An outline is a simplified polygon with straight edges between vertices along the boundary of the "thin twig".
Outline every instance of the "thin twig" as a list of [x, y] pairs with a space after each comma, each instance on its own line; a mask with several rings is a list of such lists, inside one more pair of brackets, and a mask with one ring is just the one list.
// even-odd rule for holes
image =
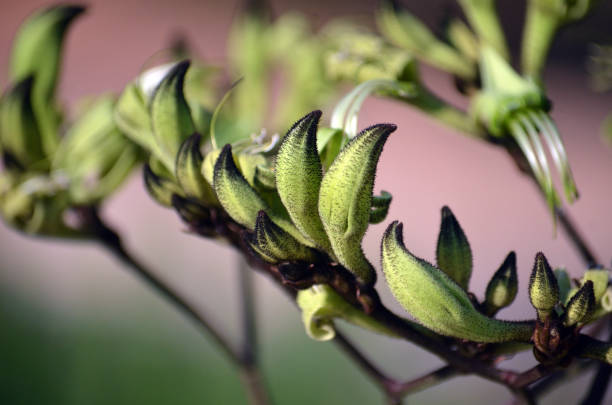
[[152, 288], [172, 303], [195, 323], [208, 333], [229, 359], [230, 359], [236, 364], [240, 364], [240, 356], [230, 345], [222, 335], [204, 316], [163, 281], [150, 271], [126, 250], [117, 232], [104, 223], [100, 217], [95, 207], [84, 207], [79, 209], [79, 213], [83, 220], [98, 242], [117, 258], [131, 269]]
[[404, 382], [398, 385], [397, 390], [400, 396], [403, 397], [421, 391], [445, 381], [460, 374], [457, 370], [450, 366], [444, 366], [440, 368], [422, 376], [412, 380]]
[[242, 313], [243, 335], [242, 349], [240, 358], [241, 374], [249, 393], [249, 400], [252, 405], [263, 405], [272, 403], [270, 396], [265, 384], [260, 368], [258, 352], [255, 305], [255, 301], [252, 276], [250, 269], [242, 257], [238, 257], [239, 263], [239, 271], [240, 297], [242, 304]]

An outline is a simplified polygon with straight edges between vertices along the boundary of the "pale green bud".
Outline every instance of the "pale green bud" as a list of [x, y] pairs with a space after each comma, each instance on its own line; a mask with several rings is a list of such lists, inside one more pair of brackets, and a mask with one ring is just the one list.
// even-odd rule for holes
[[536, 253], [535, 263], [530, 277], [529, 286], [529, 296], [531, 302], [538, 314], [538, 318], [543, 319], [548, 318], [556, 306], [559, 302], [559, 289], [557, 281], [553, 272], [545, 256], [540, 252]]
[[94, 102], [74, 123], [68, 130], [62, 140], [55, 154], [52, 169], [68, 178], [71, 202], [77, 204], [89, 204], [94, 203], [106, 197], [116, 190], [128, 176], [139, 161], [140, 155], [138, 147], [130, 142], [117, 128], [113, 119], [114, 101], [113, 97], [102, 97]]
[[195, 131], [189, 108], [184, 96], [183, 90], [184, 78], [190, 62], [184, 61], [175, 65], [166, 75], [154, 92], [151, 100], [150, 111], [152, 126], [156, 141], [160, 154], [159, 158], [167, 167], [170, 171], [174, 172], [175, 159], [181, 144], [188, 136], [192, 135]]
[[143, 171], [145, 186], [150, 195], [160, 204], [167, 207], [172, 207], [172, 196], [175, 194], [182, 195], [182, 192], [179, 186], [173, 181], [154, 172], [149, 164], [144, 166]]
[[61, 63], [61, 57], [65, 34], [72, 21], [84, 11], [84, 7], [72, 5], [62, 5], [49, 7], [30, 16], [20, 27], [14, 41], [11, 58], [10, 78], [14, 82], [19, 82], [31, 76], [34, 77], [32, 93], [32, 102], [42, 139], [43, 148], [47, 155], [52, 155], [59, 142], [58, 130], [60, 122], [60, 118], [55, 99], [55, 94]]
[[516, 264], [516, 256], [515, 252], [510, 252], [502, 264], [492, 277], [487, 286], [485, 294], [485, 306], [487, 314], [490, 316], [494, 315], [498, 310], [508, 306], [512, 303], [516, 296], [518, 289], [518, 280]]
[[396, 221], [387, 228], [382, 241], [382, 265], [385, 276], [392, 293], [402, 306], [422, 325], [442, 335], [479, 342], [529, 341], [534, 328], [527, 323], [501, 321], [487, 317], [475, 308], [465, 290], [443, 272], [426, 261], [415, 256], [408, 251], [403, 244], [402, 225]]
[[276, 158], [276, 185], [279, 195], [293, 222], [299, 230], [324, 251], [331, 252], [331, 246], [318, 213], [319, 192], [323, 175], [316, 145], [317, 125], [321, 115], [321, 111], [314, 111], [296, 122], [284, 137]]
[[206, 181], [202, 174], [201, 169], [204, 159], [200, 150], [201, 134], [194, 133], [183, 142], [177, 154], [175, 166], [175, 176], [179, 185], [183, 190], [187, 196], [200, 200], [206, 205], [218, 205], [217, 199], [211, 184]]
[[369, 223], [372, 200], [372, 194], [377, 164], [384, 144], [391, 133], [396, 129], [396, 125], [386, 124], [380, 124], [365, 129], [346, 145], [334, 161], [322, 179], [319, 195], [319, 214], [332, 246], [333, 252], [339, 262], [355, 275], [361, 283], [369, 284], [375, 281], [375, 271], [364, 255], [361, 246], [361, 242]]
[[442, 218], [440, 228], [437, 244], [436, 253], [437, 266], [462, 287], [467, 291], [472, 270], [472, 256], [471, 249], [466, 236], [463, 231], [459, 223], [448, 206], [444, 206], [441, 211]]
[[592, 281], [588, 280], [583, 285], [569, 301], [564, 317], [564, 324], [567, 326], [571, 326], [587, 322], [595, 310], [595, 295]]
[[253, 235], [247, 236], [247, 241], [253, 250], [259, 254], [265, 261], [272, 263], [277, 263], [283, 261], [301, 261], [311, 263], [317, 261], [316, 252], [312, 249], [302, 244], [285, 231], [272, 222], [268, 216], [264, 211], [260, 211], [258, 214]]
[[362, 328], [393, 337], [397, 336], [394, 332], [389, 329], [347, 302], [328, 285], [315, 285], [309, 289], [298, 292], [296, 301], [302, 312], [302, 320], [304, 324], [306, 332], [312, 339], [320, 341], [327, 341], [335, 338], [335, 330], [333, 320], [339, 318]]
[[32, 105], [32, 95], [33, 77], [27, 77], [12, 88], [7, 90], [0, 101], [0, 143], [5, 154], [9, 154], [18, 164], [22, 170], [26, 168], [44, 170], [49, 167], [49, 162], [45, 158], [45, 154], [41, 136]]

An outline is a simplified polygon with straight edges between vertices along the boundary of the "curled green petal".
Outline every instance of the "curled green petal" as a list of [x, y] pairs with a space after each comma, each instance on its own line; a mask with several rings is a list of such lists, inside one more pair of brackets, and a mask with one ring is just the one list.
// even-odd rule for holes
[[322, 179], [322, 169], [317, 151], [316, 142], [317, 125], [321, 115], [321, 111], [314, 111], [301, 119], [288, 131], [283, 140], [276, 158], [276, 185], [279, 195], [293, 222], [300, 231], [324, 251], [331, 252], [331, 246], [318, 213], [319, 191]]
[[272, 263], [277, 263], [283, 261], [302, 261], [310, 263], [315, 262], [317, 259], [315, 251], [308, 247], [302, 244], [285, 231], [272, 222], [265, 211], [260, 211], [257, 217], [254, 232], [247, 240], [250, 246], [265, 260]]
[[437, 266], [467, 291], [472, 270], [472, 255], [470, 246], [466, 236], [457, 220], [449, 207], [443, 206], [441, 213], [442, 219], [437, 243], [436, 254]]
[[360, 310], [354, 307], [347, 302], [328, 285], [315, 285], [309, 289], [299, 291], [297, 297], [297, 303], [302, 312], [302, 319], [308, 336], [315, 340], [322, 341], [327, 341], [335, 338], [334, 318], [339, 318], [358, 326], [375, 332], [393, 337], [397, 335], [375, 320]]
[[201, 170], [202, 164], [204, 159], [200, 150], [201, 134], [194, 133], [184, 141], [179, 150], [176, 158], [175, 169], [175, 175], [179, 185], [184, 191], [187, 196], [201, 200], [205, 204], [210, 205], [214, 205], [218, 204], [217, 199], [211, 184], [206, 181], [202, 174]]
[[191, 116], [189, 107], [185, 99], [183, 91], [184, 77], [191, 62], [184, 61], [175, 65], [166, 75], [154, 92], [150, 106], [150, 112], [153, 131], [160, 154], [159, 158], [171, 172], [174, 172], [175, 159], [181, 144], [186, 138], [196, 131]]
[[0, 102], [0, 144], [4, 152], [8, 154], [19, 163], [22, 169], [29, 168], [45, 169], [49, 163], [45, 158], [44, 146], [33, 108], [32, 95], [33, 77], [28, 77], [18, 83], [4, 94]]
[[11, 58], [10, 79], [15, 82], [21, 81], [30, 76], [34, 77], [34, 85], [32, 91], [32, 101], [42, 138], [44, 150], [47, 155], [52, 155], [59, 142], [58, 130], [60, 121], [57, 103], [54, 99], [61, 65], [62, 50], [66, 31], [74, 19], [83, 13], [84, 7], [76, 5], [62, 5], [49, 7], [38, 12], [29, 17], [20, 27], [14, 41]]
[[510, 252], [502, 264], [492, 277], [487, 286], [485, 294], [485, 306], [487, 315], [492, 316], [499, 310], [510, 305], [514, 300], [518, 291], [518, 280], [516, 264], [516, 256], [515, 252]]
[[361, 247], [361, 242], [369, 223], [372, 200], [372, 194], [377, 164], [384, 144], [391, 133], [396, 129], [396, 125], [386, 124], [380, 124], [365, 129], [356, 137], [341, 151], [324, 176], [321, 184], [319, 196], [319, 214], [335, 255], [340, 263], [350, 271], [363, 283], [373, 283], [375, 279], [375, 272], [372, 266], [365, 257]]
[[145, 186], [150, 195], [160, 204], [167, 207], [172, 207], [172, 196], [175, 194], [181, 195], [182, 193], [178, 185], [173, 182], [173, 181], [158, 175], [152, 170], [149, 164], [144, 167], [143, 171]]
[[539, 251], [536, 256], [534, 266], [530, 277], [529, 286], [529, 294], [530, 300], [537, 312], [540, 319], [544, 319], [548, 318], [553, 310], [559, 302], [559, 287], [554, 274], [545, 256]]
[[387, 228], [382, 241], [382, 265], [385, 276], [392, 293], [402, 306], [424, 326], [443, 335], [479, 342], [495, 342], [516, 341], [529, 342], [534, 327], [528, 323], [501, 321], [487, 317], [475, 309], [465, 290], [443, 272], [424, 260], [412, 255], [403, 245], [402, 225], [396, 221]]

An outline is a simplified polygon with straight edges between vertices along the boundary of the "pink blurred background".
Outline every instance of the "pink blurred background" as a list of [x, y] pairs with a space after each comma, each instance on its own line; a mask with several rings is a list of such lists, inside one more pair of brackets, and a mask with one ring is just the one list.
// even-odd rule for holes
[[[391, 191], [394, 199], [386, 222], [370, 227], [363, 246], [374, 264], [379, 262], [379, 240], [386, 225], [396, 218], [405, 224], [405, 244], [417, 255], [433, 260], [442, 205], [450, 206], [466, 231], [474, 253], [473, 291], [481, 298], [488, 279], [511, 249], [518, 253], [520, 291], [515, 304], [500, 315], [514, 319], [534, 317], [525, 292], [535, 253], [542, 250], [554, 267], [565, 267], [576, 278], [585, 268], [561, 229], [553, 236], [553, 224], [545, 206], [531, 182], [519, 174], [503, 150], [467, 138], [424, 117], [416, 111], [391, 101], [371, 100], [364, 105], [359, 127], [379, 122], [394, 122], [400, 129], [389, 139], [382, 156], [375, 189]], [[92, 0], [87, 15], [73, 26], [67, 40], [60, 96], [69, 104], [84, 96], [107, 91], [117, 92], [138, 73], [144, 61], [179, 33], [186, 35], [205, 59], [224, 64], [226, 35], [239, 7], [236, 1], [194, 1]], [[144, 314], [160, 312], [166, 321], [177, 315], [118, 264], [94, 246], [28, 238], [0, 225], [0, 285], [38, 301], [67, 317], [110, 319], [118, 316], [135, 323]], [[612, 216], [610, 212], [612, 161], [612, 148], [601, 141], [600, 124], [612, 110], [612, 95], [595, 94], [589, 88], [584, 56], [585, 42], [597, 29], [583, 25], [561, 35], [571, 53], [563, 54], [558, 44], [545, 81], [554, 104], [553, 116], [563, 136], [581, 196], [568, 210], [603, 263], [609, 265], [612, 254]], [[104, 215], [123, 232], [126, 243], [141, 258], [215, 318], [229, 335], [236, 336], [238, 315], [235, 303], [237, 256], [216, 242], [198, 239], [182, 232], [183, 227], [174, 213], [154, 204], [144, 191], [139, 173], [105, 206]], [[399, 376], [417, 375], [439, 363], [434, 357], [409, 346], [350, 329], [363, 345]], [[301, 328], [297, 313], [268, 281], [258, 275], [258, 310], [264, 326], [262, 340], [277, 341], [288, 331]], [[368, 19], [376, 2], [271, 2], [277, 14], [291, 9], [304, 12], [317, 27], [331, 17], [348, 14]], [[0, 82], [5, 87], [11, 40], [22, 18], [49, 1], [1, 1], [0, 23]], [[461, 399], [507, 396], [504, 390], [484, 381], [468, 379], [480, 392], [462, 391]], [[460, 104], [448, 79], [441, 73], [425, 68], [424, 75], [433, 88]], [[426, 6], [415, 2], [414, 12], [432, 22], [442, 16], [446, 1], [428, 1]], [[584, 379], [574, 383], [577, 387], [548, 398], [579, 398], [586, 384]], [[512, 14], [511, 21], [521, 17], [522, 9], [513, 8], [514, 2], [504, 1], [501, 10]], [[379, 287], [386, 303], [401, 312], [380, 277]], [[441, 392], [427, 398], [436, 403], [452, 403]], [[534, 362], [528, 353], [513, 363], [525, 366]], [[601, 23], [602, 35], [610, 37], [609, 27]], [[223, 301], [223, 311], [215, 311], [219, 299]], [[517, 34], [517, 27], [510, 23], [510, 32]], [[609, 3], [602, 10], [610, 15]]]

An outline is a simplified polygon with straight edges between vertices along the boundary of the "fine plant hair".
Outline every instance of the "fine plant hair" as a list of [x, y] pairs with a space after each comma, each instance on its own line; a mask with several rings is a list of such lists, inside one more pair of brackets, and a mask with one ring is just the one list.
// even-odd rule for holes
[[[257, 271], [269, 278], [299, 308], [306, 335], [317, 341], [333, 341], [380, 389], [387, 404], [399, 404], [411, 394], [463, 375], [475, 375], [508, 388], [515, 403], [535, 404], [549, 391], [594, 366], [598, 369], [583, 397], [582, 404], [602, 404], [612, 370], [612, 338], [599, 340], [598, 333], [611, 323], [612, 299], [609, 270], [600, 262], [562, 204], [575, 202], [580, 196], [561, 133], [551, 116], [552, 104], [544, 86], [544, 67], [557, 30], [582, 19], [597, 6], [594, 0], [528, 0], [519, 60], [512, 58], [494, 0], [458, 0], [457, 12], [446, 20], [439, 34], [397, 2], [382, 2], [375, 15], [376, 31], [347, 20], [332, 21], [315, 33], [296, 15], [273, 16], [265, 6], [254, 1], [237, 18], [231, 30], [226, 70], [213, 69], [191, 50], [187, 41], [179, 41], [167, 53], [167, 62], [136, 73], [119, 94], [94, 97], [73, 121], [56, 95], [64, 43], [73, 22], [86, 11], [83, 6], [62, 4], [39, 10], [22, 23], [14, 39], [8, 84], [0, 100], [0, 147], [3, 169], [0, 173], [0, 214], [8, 227], [28, 235], [94, 242], [125, 264], [149, 286], [199, 327], [240, 371], [251, 404], [259, 405], [274, 403], [260, 365], [250, 272]], [[442, 207], [435, 257], [417, 257], [404, 241], [404, 224], [387, 216], [392, 201], [392, 190], [374, 194], [377, 166], [387, 140], [403, 130], [392, 123], [379, 123], [360, 130], [358, 120], [363, 101], [372, 96], [389, 99], [417, 111], [470, 138], [504, 150], [524, 176], [531, 179], [549, 212], [551, 226], [566, 234], [584, 263], [582, 277], [573, 280], [541, 252], [535, 255], [527, 293], [534, 310], [519, 321], [500, 318], [497, 313], [514, 302], [518, 292], [516, 252], [510, 251], [488, 283], [483, 300], [470, 291], [474, 255], [467, 234], [449, 206]], [[242, 344], [237, 347], [195, 306], [154, 274], [125, 247], [119, 234], [101, 217], [100, 208], [135, 170], [141, 174], [145, 191], [159, 205], [175, 212], [191, 234], [233, 247], [249, 265], [240, 269], [240, 292], [243, 327]], [[336, 326], [338, 318], [366, 330], [413, 344], [437, 356], [445, 365], [418, 378], [404, 382], [391, 376], [364, 350], [358, 349]], [[436, 94], [419, 75], [420, 63], [445, 71], [469, 107], [460, 109]], [[361, 245], [370, 224], [388, 224], [380, 239], [381, 263], [371, 262]], [[509, 370], [500, 362], [522, 351], [531, 351], [538, 365], [526, 370]], [[280, 67], [286, 80], [275, 107], [271, 109], [271, 72]], [[394, 311], [380, 300], [379, 285], [385, 284], [404, 311]], [[603, 47], [596, 56], [598, 87], [606, 89]], [[273, 117], [267, 122], [277, 132], [262, 130], [265, 116]], [[328, 115], [320, 111], [339, 98]], [[557, 174], [561, 187], [552, 181]]]

